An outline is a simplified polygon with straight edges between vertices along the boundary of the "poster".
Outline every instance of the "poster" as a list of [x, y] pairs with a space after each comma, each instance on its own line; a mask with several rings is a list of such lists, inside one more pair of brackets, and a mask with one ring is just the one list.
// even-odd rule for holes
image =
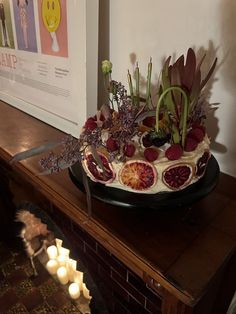
[[83, 0], [0, 0], [0, 99], [72, 135], [77, 136], [87, 116], [94, 114], [97, 107], [97, 66], [98, 44], [98, 0], [87, 1]]

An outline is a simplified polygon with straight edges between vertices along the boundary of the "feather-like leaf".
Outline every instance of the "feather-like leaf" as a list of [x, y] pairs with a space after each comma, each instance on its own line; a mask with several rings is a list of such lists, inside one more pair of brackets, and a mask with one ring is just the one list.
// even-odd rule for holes
[[16, 154], [17, 155], [14, 155], [10, 161], [11, 164], [16, 162], [19, 161], [23, 160], [45, 152], [49, 150], [53, 149], [59, 145], [61, 145], [61, 141], [53, 141], [30, 149]]
[[189, 109], [191, 112], [191, 110], [194, 106], [196, 102], [197, 101], [200, 94], [201, 88], [200, 89], [201, 79], [201, 74], [200, 70], [198, 70], [195, 75], [194, 81], [192, 87], [190, 97], [190, 105]]
[[92, 215], [92, 203], [91, 192], [88, 179], [86, 172], [85, 172], [83, 167], [80, 162], [83, 183], [85, 190], [86, 194], [87, 208], [88, 213], [88, 217], [89, 219]]
[[186, 62], [184, 70], [184, 75], [183, 84], [190, 92], [193, 83], [196, 69], [196, 57], [195, 53], [192, 48], [189, 48], [187, 54]]
[[140, 114], [139, 114], [135, 120], [136, 123], [137, 121], [137, 123], [142, 121], [147, 117], [149, 117], [154, 116], [155, 118], [156, 112], [157, 111], [153, 110], [151, 111], [147, 111]]
[[206, 53], [205, 53], [200, 60], [196, 67], [196, 73], [199, 69], [200, 70], [202, 64], [206, 56]]
[[217, 63], [217, 58], [216, 58], [209, 71], [204, 80], [202, 80], [200, 88], [202, 89], [200, 90], [202, 90], [204, 86], [205, 86], [207, 82], [210, 78], [214, 71]]
[[46, 169], [46, 170], [41, 172], [36, 175], [40, 176], [49, 175], [53, 173], [54, 172], [59, 172], [71, 167], [71, 166], [77, 162], [77, 161], [70, 163], [65, 162], [64, 160], [60, 160], [59, 162], [58, 160], [58, 166], [59, 170], [55, 171], [52, 170], [54, 169]]

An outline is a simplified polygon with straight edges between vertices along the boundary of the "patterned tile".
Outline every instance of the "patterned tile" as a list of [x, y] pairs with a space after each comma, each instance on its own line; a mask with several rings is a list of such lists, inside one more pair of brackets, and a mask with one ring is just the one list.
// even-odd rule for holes
[[8, 282], [13, 286], [17, 285], [28, 278], [26, 273], [22, 269], [18, 269], [14, 271], [9, 275], [7, 276]]
[[21, 303], [26, 307], [28, 311], [30, 311], [34, 309], [40, 304], [44, 301], [42, 296], [40, 292], [37, 288], [33, 288], [31, 292], [21, 299]]
[[45, 298], [50, 297], [52, 295], [58, 290], [58, 286], [55, 281], [51, 278], [50, 278], [40, 286], [39, 289], [44, 299]]
[[16, 287], [15, 285], [14, 291], [15, 289], [15, 294], [20, 298], [22, 298], [31, 292], [33, 287], [32, 282], [28, 279], [21, 281]]
[[34, 276], [34, 272], [30, 262], [25, 264], [24, 264], [23, 268], [25, 272], [28, 277]]
[[4, 295], [10, 288], [10, 286], [7, 280], [5, 279], [4, 279], [0, 281], [0, 297]]
[[1, 312], [0, 313], [4, 313], [14, 305], [18, 303], [19, 303], [19, 299], [15, 294], [13, 289], [11, 288], [9, 288], [5, 294], [0, 298], [0, 308]]
[[17, 303], [9, 309], [6, 313], [7, 314], [25, 314], [29, 313], [23, 304], [19, 303]]
[[[53, 278], [51, 276], [37, 258], [35, 260], [35, 265], [39, 275], [37, 276], [33, 276], [33, 272], [30, 261], [24, 251], [18, 252], [11, 251], [11, 258], [3, 258], [0, 261], [0, 314], [58, 314], [81, 313], [76, 303], [69, 298], [68, 291], [68, 287], [63, 286]], [[4, 252], [8, 249], [4, 246], [2, 246], [0, 241], [0, 251]], [[8, 250], [8, 257], [10, 256], [10, 250]]]
[[77, 314], [81, 313], [78, 309], [76, 305], [75, 306], [72, 302], [68, 302], [65, 306], [56, 313], [60, 314], [64, 314], [77, 313]]
[[34, 310], [30, 311], [30, 314], [55, 314], [55, 312], [50, 308], [46, 302], [44, 302], [44, 303], [40, 305], [36, 308]]
[[60, 290], [58, 290], [52, 295], [48, 297], [47, 298], [46, 300], [50, 307], [54, 309], [55, 310], [59, 309], [57, 308], [62, 308], [68, 301], [68, 296], [67, 296]]
[[9, 275], [16, 270], [17, 265], [14, 259], [12, 258], [6, 263], [1, 264], [1, 268], [4, 275], [7, 276]]

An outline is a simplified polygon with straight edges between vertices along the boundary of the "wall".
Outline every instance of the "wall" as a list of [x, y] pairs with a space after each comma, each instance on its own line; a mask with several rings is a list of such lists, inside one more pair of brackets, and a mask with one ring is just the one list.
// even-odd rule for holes
[[208, 132], [212, 139], [211, 149], [218, 161], [223, 172], [236, 176], [236, 164], [234, 160], [236, 156], [236, 142], [234, 138], [234, 129], [236, 113], [235, 99], [236, 95], [236, 62], [234, 62], [236, 54], [236, 4], [235, 0], [182, 0], [176, 1], [146, 0], [110, 0], [110, 59], [113, 63], [113, 79], [126, 81], [127, 69], [133, 70], [131, 60], [135, 54], [142, 73], [146, 78], [146, 67], [151, 55], [153, 62], [153, 85], [157, 82], [162, 62], [167, 56], [172, 55], [174, 59], [191, 47], [202, 56], [204, 50], [208, 51], [206, 63], [210, 65], [216, 55], [218, 59], [218, 66], [213, 80], [209, 86], [210, 99], [211, 103], [220, 103], [219, 108], [210, 114], [207, 123]]

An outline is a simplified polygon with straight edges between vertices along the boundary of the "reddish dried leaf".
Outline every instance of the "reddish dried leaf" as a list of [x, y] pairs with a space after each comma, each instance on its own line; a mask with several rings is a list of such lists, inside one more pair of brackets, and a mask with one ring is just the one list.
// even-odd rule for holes
[[181, 84], [182, 85], [184, 77], [184, 55], [181, 55], [177, 60], [175, 63], [176, 67], [177, 66], [180, 78]]
[[[180, 77], [179, 70], [176, 64], [177, 63], [175, 63], [172, 68], [171, 75], [171, 86], [181, 86], [181, 82]], [[178, 105], [181, 103], [181, 94], [179, 92], [173, 91], [173, 96], [175, 104]]]
[[201, 89], [200, 87], [201, 83], [201, 72], [202, 71], [198, 70], [195, 75], [192, 87], [190, 96], [190, 100], [193, 101], [195, 99], [197, 99]]
[[190, 91], [193, 84], [196, 68], [196, 56], [192, 48], [189, 48], [188, 50], [185, 67], [184, 72], [184, 76], [183, 85]]

